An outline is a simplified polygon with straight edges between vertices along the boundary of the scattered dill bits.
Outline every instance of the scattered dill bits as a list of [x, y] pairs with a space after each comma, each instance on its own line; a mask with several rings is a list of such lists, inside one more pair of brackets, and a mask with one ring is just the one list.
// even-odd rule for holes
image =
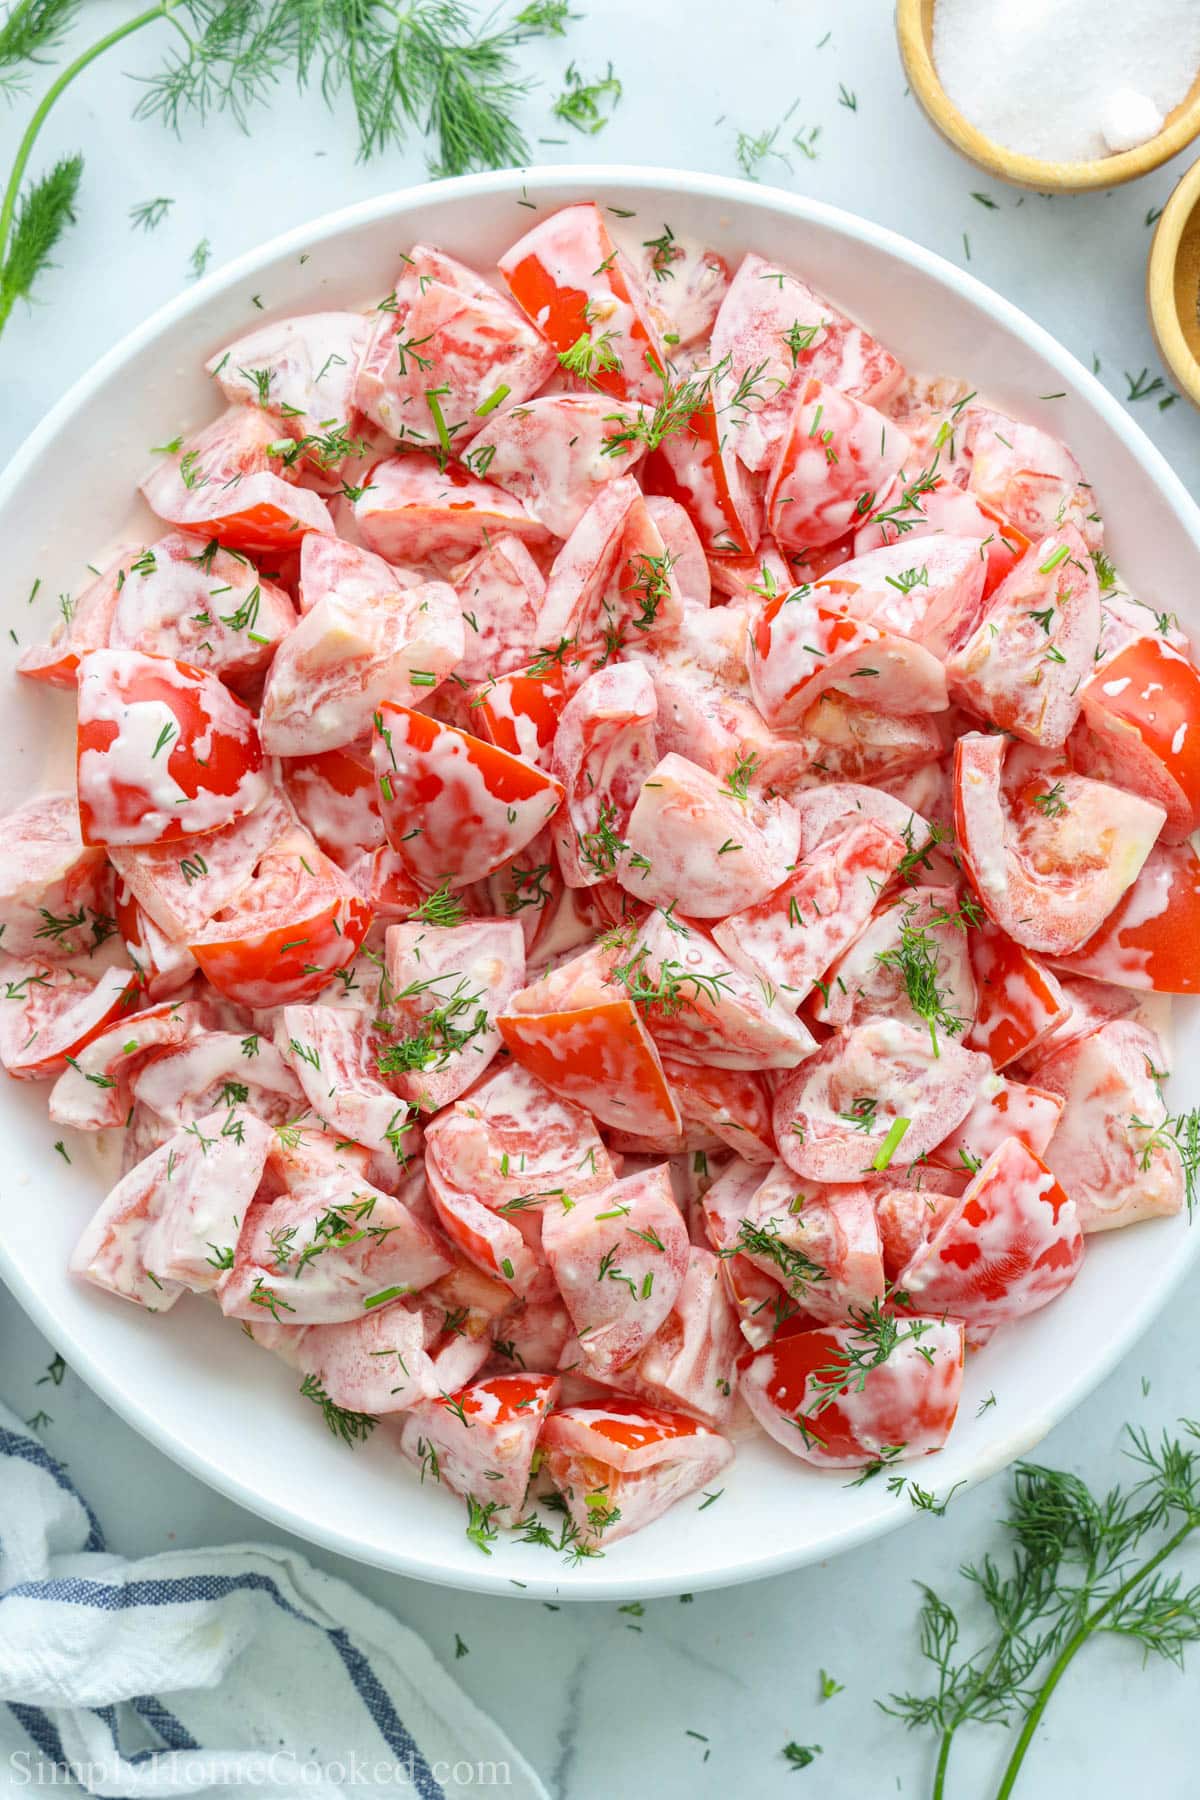
[[154, 230], [162, 223], [175, 201], [171, 197], [159, 197], [138, 203], [129, 209], [129, 217], [132, 226], [148, 232]]
[[1143, 368], [1136, 376], [1128, 371], [1123, 371], [1128, 389], [1126, 400], [1131, 403], [1150, 397], [1162, 391], [1165, 385], [1161, 376], [1152, 377], [1149, 368]]
[[857, 95], [853, 90], [849, 90], [843, 83], [839, 83], [838, 98], [838, 104], [851, 111], [857, 111], [858, 105]]
[[776, 127], [754, 134], [738, 130], [735, 148], [735, 159], [740, 170], [747, 178], [756, 181], [760, 179], [759, 171], [763, 163], [773, 158], [779, 161], [791, 172], [792, 165], [786, 153], [777, 146], [782, 126]]
[[205, 236], [194, 248], [189, 259], [189, 278], [194, 280], [202, 277], [207, 270], [211, 256], [211, 247], [210, 240]]
[[784, 1746], [781, 1753], [795, 1771], [809, 1767], [819, 1755], [823, 1754], [822, 1748], [819, 1744], [803, 1745], [793, 1741]]
[[567, 23], [579, 19], [582, 15], [569, 12], [567, 0], [531, 0], [516, 16], [513, 22], [516, 29], [531, 36], [565, 36]]
[[572, 61], [565, 71], [566, 87], [553, 106], [552, 113], [584, 134], [595, 135], [607, 124], [622, 93], [622, 83], [614, 75], [611, 61], [604, 78], [587, 84]]

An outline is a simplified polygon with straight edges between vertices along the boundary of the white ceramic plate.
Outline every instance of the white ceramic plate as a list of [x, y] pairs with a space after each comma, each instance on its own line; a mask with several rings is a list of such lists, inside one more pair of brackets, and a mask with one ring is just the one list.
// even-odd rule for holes
[[[198, 284], [128, 337], [58, 404], [0, 479], [0, 530], [5, 569], [0, 637], [11, 669], [10, 625], [26, 643], [36, 632], [26, 598], [37, 576], [50, 608], [126, 520], [149, 447], [207, 420], [215, 405], [202, 362], [222, 342], [271, 316], [362, 303], [391, 289], [402, 252], [416, 239], [430, 240], [483, 269], [539, 216], [580, 197], [634, 210], [650, 237], [669, 224], [719, 249], [731, 263], [751, 247], [790, 265], [874, 330], [914, 369], [968, 376], [994, 402], [1067, 438], [1094, 485], [1115, 558], [1138, 596], [1200, 630], [1200, 513], [1160, 455], [1101, 385], [1042, 329], [973, 278], [888, 231], [807, 199], [714, 176], [599, 166], [479, 175], [382, 197], [290, 233]], [[69, 1363], [120, 1415], [195, 1475], [277, 1524], [354, 1558], [447, 1585], [530, 1596], [615, 1599], [687, 1591], [752, 1579], [817, 1560], [905, 1522], [912, 1508], [877, 1481], [856, 1489], [810, 1470], [764, 1439], [746, 1442], [716, 1504], [687, 1499], [651, 1528], [572, 1570], [548, 1550], [498, 1541], [487, 1558], [465, 1538], [463, 1502], [418, 1480], [382, 1427], [354, 1454], [327, 1434], [318, 1410], [297, 1398], [295, 1374], [251, 1344], [210, 1306], [189, 1298], [158, 1320], [68, 1278], [67, 1254], [105, 1184], [77, 1133], [71, 1168], [54, 1153], [43, 1088], [6, 1081], [0, 1089], [0, 1269], [18, 1299]], [[959, 1421], [947, 1450], [909, 1470], [937, 1493], [986, 1476], [1030, 1449], [1108, 1373], [1157, 1313], [1200, 1242], [1183, 1217], [1093, 1238], [1081, 1276], [1063, 1298], [970, 1360]], [[0, 806], [6, 810], [51, 780], [69, 779], [70, 701], [10, 678], [0, 708]], [[1200, 1012], [1180, 1004], [1172, 1101], [1179, 1108], [1200, 1098]]]

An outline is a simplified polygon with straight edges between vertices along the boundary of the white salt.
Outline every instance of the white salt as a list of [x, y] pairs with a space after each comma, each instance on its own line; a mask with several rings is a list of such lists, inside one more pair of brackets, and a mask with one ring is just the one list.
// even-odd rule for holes
[[1101, 133], [1107, 149], [1114, 154], [1133, 148], [1155, 136], [1163, 128], [1164, 116], [1151, 97], [1128, 88], [1119, 88], [1106, 98], [1101, 108], [1099, 121]]
[[939, 78], [953, 105], [986, 136], [1010, 150], [1047, 161], [1094, 160], [1144, 142], [1160, 129], [1164, 117], [1185, 98], [1200, 68], [1200, 0], [936, 0], [932, 48]]

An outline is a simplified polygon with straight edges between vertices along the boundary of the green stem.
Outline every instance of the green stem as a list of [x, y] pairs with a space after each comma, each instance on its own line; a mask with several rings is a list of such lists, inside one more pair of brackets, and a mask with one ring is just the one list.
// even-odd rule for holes
[[953, 1734], [958, 1722], [957, 1720], [955, 1726], [944, 1732], [940, 1743], [932, 1790], [932, 1800], [944, 1800], [946, 1779]]
[[1009, 1800], [1025, 1756], [1051, 1696], [1079, 1649], [1131, 1592], [1168, 1558], [1200, 1523], [1200, 1518], [1192, 1517], [1138, 1570], [1133, 1573], [1095, 1612], [1083, 1620], [1059, 1652], [1025, 1720], [994, 1800]]
[[[0, 209], [0, 268], [3, 268], [16, 205], [30, 155], [42, 126], [59, 96], [87, 66], [116, 44], [148, 24], [168, 15], [174, 0], [158, 0], [157, 4], [106, 34], [66, 67], [51, 85], [34, 113], [20, 142]], [[5, 320], [0, 315], [0, 327]]]

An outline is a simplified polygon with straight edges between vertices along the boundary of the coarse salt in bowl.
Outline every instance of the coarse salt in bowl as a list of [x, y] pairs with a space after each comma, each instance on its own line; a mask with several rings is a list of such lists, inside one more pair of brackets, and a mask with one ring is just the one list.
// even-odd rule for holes
[[[1139, 6], [1101, 4], [1099, 0], [896, 0], [896, 24], [902, 58], [912, 91], [935, 128], [960, 154], [999, 179], [1043, 193], [1109, 188], [1148, 173], [1184, 148], [1200, 131], [1200, 11], [1187, 0], [1140, 0]], [[1178, 30], [1154, 29], [1162, 7], [1181, 14]]]

